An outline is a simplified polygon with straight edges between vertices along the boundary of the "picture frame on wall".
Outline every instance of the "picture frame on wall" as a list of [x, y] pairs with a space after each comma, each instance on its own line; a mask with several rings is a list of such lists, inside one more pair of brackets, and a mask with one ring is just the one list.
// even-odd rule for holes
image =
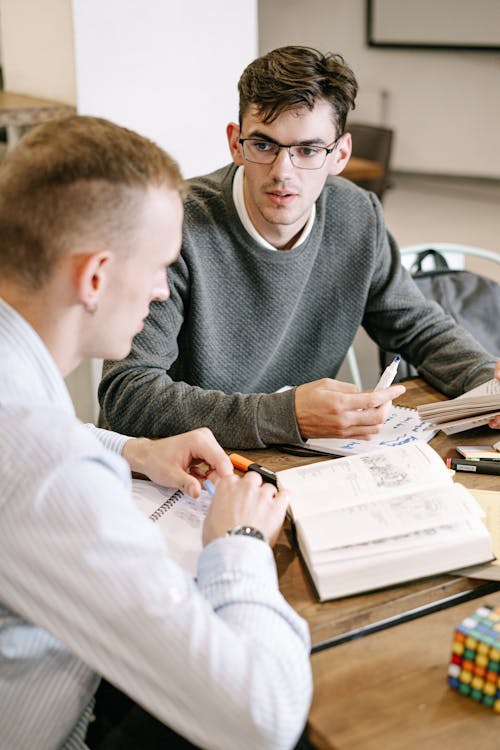
[[500, 53], [500, 4], [498, 0], [431, 0], [366, 0], [366, 34], [368, 47], [422, 50], [438, 50], [488, 52]]

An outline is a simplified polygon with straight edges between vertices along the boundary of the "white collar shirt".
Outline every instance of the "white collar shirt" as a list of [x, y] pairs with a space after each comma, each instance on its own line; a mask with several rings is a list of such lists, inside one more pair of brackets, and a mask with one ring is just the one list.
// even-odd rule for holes
[[[190, 741], [205, 748], [290, 748], [306, 718], [311, 692], [308, 630], [303, 620], [285, 603], [278, 590], [275, 565], [269, 547], [258, 540], [233, 537], [216, 540], [201, 552], [196, 582], [170, 559], [161, 532], [132, 504], [129, 469], [119, 454], [127, 438], [80, 423], [76, 418], [65, 384], [47, 348], [30, 325], [0, 298], [0, 702], [2, 709], [0, 748], [7, 750], [82, 750], [100, 674]], [[259, 715], [261, 731], [251, 717]]]

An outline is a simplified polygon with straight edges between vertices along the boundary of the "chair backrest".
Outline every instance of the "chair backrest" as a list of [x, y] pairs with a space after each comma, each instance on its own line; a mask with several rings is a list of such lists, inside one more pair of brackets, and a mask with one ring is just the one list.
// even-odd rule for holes
[[352, 134], [352, 156], [379, 162], [383, 167], [383, 172], [380, 177], [368, 180], [356, 180], [357, 184], [376, 193], [381, 200], [389, 184], [389, 180], [394, 132], [391, 128], [349, 121], [345, 129]]
[[[401, 248], [401, 256], [416, 255], [416, 261], [410, 270], [419, 289], [428, 298], [437, 301], [447, 313], [451, 315], [457, 323], [468, 329], [485, 349], [496, 356], [500, 357], [500, 330], [498, 326], [498, 320], [500, 316], [500, 285], [494, 280], [469, 271], [449, 269], [443, 255], [458, 254], [485, 259], [500, 265], [500, 253], [473, 246], [441, 242], [412, 245]], [[411, 365], [402, 361], [398, 373], [400, 379], [418, 373]], [[379, 350], [381, 371], [392, 360], [394, 353]], [[421, 270], [421, 263], [424, 257], [434, 258], [435, 270], [427, 271]]]
[[467, 255], [482, 258], [500, 265], [500, 253], [490, 250], [474, 246], [463, 244], [438, 242], [433, 243], [415, 244], [400, 248], [400, 252], [401, 256], [421, 253], [429, 250], [433, 250], [443, 254], [454, 254]]

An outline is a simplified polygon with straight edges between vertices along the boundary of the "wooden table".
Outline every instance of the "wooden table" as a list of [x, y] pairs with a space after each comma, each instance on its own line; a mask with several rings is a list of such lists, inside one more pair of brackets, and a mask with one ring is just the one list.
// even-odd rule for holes
[[362, 180], [375, 179], [383, 175], [383, 165], [379, 162], [351, 156], [349, 161], [340, 175], [353, 181]]
[[[416, 608], [438, 606], [439, 600], [448, 597], [473, 597], [488, 587], [494, 588], [498, 585], [453, 575], [438, 576], [367, 594], [321, 603], [317, 601], [302, 564], [296, 553], [289, 527], [285, 527], [275, 548], [281, 591], [289, 602], [309, 623], [313, 648], [312, 662], [315, 692], [308, 723], [308, 738], [318, 750], [415, 750], [425, 744], [426, 750], [456, 748], [495, 747], [500, 729], [500, 719], [492, 711], [458, 695], [447, 686], [446, 678], [453, 628], [462, 618], [480, 605], [480, 598], [344, 643], [354, 633]], [[455, 444], [489, 444], [493, 435], [487, 427], [449, 437], [440, 432], [430, 444], [443, 456], [457, 456]], [[274, 451], [244, 451], [252, 459], [276, 470], [325, 458], [299, 458]], [[411, 406], [444, 398], [420, 379], [405, 382], [408, 391], [397, 401], [400, 405]], [[457, 473], [455, 479], [470, 488], [500, 489], [500, 477]], [[500, 593], [491, 595], [486, 599], [500, 606]]]
[[8, 136], [8, 145], [11, 149], [19, 139], [22, 128], [36, 125], [49, 120], [74, 114], [76, 110], [74, 106], [59, 102], [19, 94], [7, 91], [0, 90], [0, 127], [6, 127]]
[[500, 594], [494, 594], [487, 598], [475, 600], [322, 652], [312, 656], [314, 695], [308, 722], [308, 739], [317, 750], [473, 750], [480, 748], [494, 749], [499, 745], [500, 716], [449, 688], [446, 679], [454, 628], [463, 619], [482, 604], [500, 605]]

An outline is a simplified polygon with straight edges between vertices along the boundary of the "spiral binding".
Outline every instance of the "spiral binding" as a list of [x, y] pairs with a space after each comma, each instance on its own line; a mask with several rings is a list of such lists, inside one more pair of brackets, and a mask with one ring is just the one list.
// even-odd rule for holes
[[161, 519], [161, 517], [169, 511], [175, 504], [179, 500], [180, 500], [183, 494], [181, 490], [176, 490], [173, 494], [162, 503], [148, 518], [154, 522], [155, 522]]

